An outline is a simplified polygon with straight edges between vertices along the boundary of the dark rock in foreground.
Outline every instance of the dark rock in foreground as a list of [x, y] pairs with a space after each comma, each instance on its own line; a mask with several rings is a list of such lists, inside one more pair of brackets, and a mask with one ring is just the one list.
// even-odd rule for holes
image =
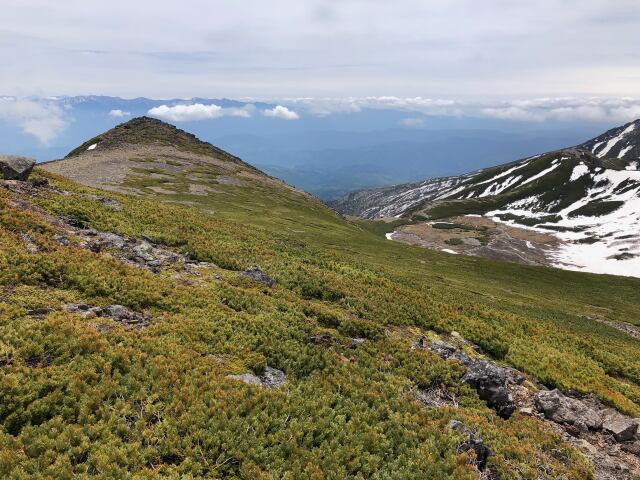
[[30, 158], [10, 155], [0, 155], [0, 172], [4, 180], [15, 180], [26, 181], [28, 178], [35, 164], [35, 160]]

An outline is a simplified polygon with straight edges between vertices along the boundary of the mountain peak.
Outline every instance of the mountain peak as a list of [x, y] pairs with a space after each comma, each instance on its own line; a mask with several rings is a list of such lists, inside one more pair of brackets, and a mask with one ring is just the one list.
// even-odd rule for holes
[[229, 160], [240, 161], [236, 157], [210, 144], [199, 139], [194, 135], [166, 122], [146, 116], [134, 118], [111, 129], [85, 142], [70, 152], [65, 158], [75, 157], [89, 151], [106, 151], [133, 145], [171, 146], [183, 151], [188, 151], [203, 155], [218, 157], [222, 156]]
[[640, 159], [640, 118], [624, 125], [612, 129], [597, 137], [576, 147], [590, 152], [599, 158], [616, 159], [627, 163], [625, 166], [632, 162], [638, 162]]

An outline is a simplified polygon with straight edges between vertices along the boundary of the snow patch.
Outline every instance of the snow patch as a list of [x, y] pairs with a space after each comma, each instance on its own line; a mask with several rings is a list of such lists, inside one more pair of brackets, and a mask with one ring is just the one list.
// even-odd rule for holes
[[95, 143], [91, 145], [87, 148], [88, 151], [93, 150], [97, 147], [97, 143]]
[[581, 162], [581, 163], [574, 167], [570, 179], [571, 182], [578, 180], [579, 178], [588, 173], [589, 173], [589, 169], [585, 164]]

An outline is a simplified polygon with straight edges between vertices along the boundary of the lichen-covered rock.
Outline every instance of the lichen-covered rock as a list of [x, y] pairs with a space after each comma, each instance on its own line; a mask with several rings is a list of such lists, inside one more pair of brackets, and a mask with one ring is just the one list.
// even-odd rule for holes
[[286, 383], [286, 375], [283, 371], [267, 366], [266, 366], [262, 375], [261, 376], [257, 376], [251, 373], [236, 374], [226, 375], [227, 378], [241, 381], [252, 386], [259, 386], [270, 389], [279, 387], [285, 383]]
[[28, 178], [35, 164], [35, 160], [27, 157], [8, 155], [0, 155], [0, 172], [4, 180], [13, 180], [26, 181]]
[[546, 418], [558, 423], [572, 425], [582, 432], [590, 430], [601, 430], [603, 423], [603, 419], [599, 412], [580, 400], [565, 396], [556, 389], [551, 391], [542, 391], [537, 394], [535, 400], [535, 404], [537, 409], [544, 414]]

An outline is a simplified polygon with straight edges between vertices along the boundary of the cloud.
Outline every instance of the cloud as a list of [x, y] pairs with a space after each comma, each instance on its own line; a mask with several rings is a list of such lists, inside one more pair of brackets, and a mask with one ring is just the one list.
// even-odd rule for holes
[[65, 130], [71, 121], [69, 115], [61, 105], [53, 100], [19, 98], [11, 97], [4, 97], [0, 99], [0, 120], [19, 126], [23, 132], [33, 136], [43, 145], [48, 145], [55, 138]]
[[170, 121], [179, 122], [183, 122], [207, 120], [220, 118], [225, 116], [249, 118], [254, 107], [251, 104], [241, 108], [235, 107], [225, 108], [214, 104], [206, 105], [199, 103], [194, 104], [182, 104], [170, 106], [164, 105], [152, 108], [148, 112], [149, 115]]
[[409, 118], [401, 119], [400, 124], [407, 127], [418, 127], [424, 125], [425, 121], [424, 118], [416, 117], [411, 117]]
[[119, 109], [114, 109], [110, 111], [108, 115], [115, 118], [120, 118], [130, 116], [131, 114], [130, 112], [121, 110]]
[[286, 106], [278, 105], [272, 109], [262, 111], [264, 116], [282, 119], [287, 120], [297, 120], [301, 118], [295, 111], [289, 110]]
[[[300, 106], [313, 115], [322, 116], [345, 112], [358, 112], [364, 109], [377, 109], [402, 111], [430, 116], [487, 118], [514, 121], [540, 122], [550, 120], [559, 121], [624, 122], [634, 120], [640, 117], [640, 98], [624, 97], [619, 98], [579, 97], [546, 97], [527, 99], [499, 100], [469, 100], [435, 99], [420, 97], [371, 96], [365, 97], [331, 98], [302, 98], [286, 99], [287, 103]], [[406, 126], [416, 126], [420, 117], [408, 117], [400, 122]]]

